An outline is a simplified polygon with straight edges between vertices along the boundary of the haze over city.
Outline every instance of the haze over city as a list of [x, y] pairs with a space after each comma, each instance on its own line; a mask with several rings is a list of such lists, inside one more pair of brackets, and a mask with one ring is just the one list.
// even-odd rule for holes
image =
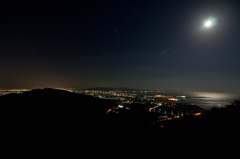
[[[117, 88], [121, 87], [162, 90], [204, 91], [240, 93], [240, 65], [239, 61], [240, 55], [240, 29], [240, 2], [236, 0], [203, 0], [199, 1], [185, 0], [178, 1], [172, 0], [154, 0], [148, 1], [144, 0], [118, 1], [69, 1], [52, 2], [46, 1], [15, 1], [1, 2], [0, 49], [0, 89], [21, 88], [59, 87], [74, 88], [111, 87]], [[204, 22], [213, 16], [216, 20], [216, 24], [210, 28], [201, 28], [211, 26], [212, 21]]]

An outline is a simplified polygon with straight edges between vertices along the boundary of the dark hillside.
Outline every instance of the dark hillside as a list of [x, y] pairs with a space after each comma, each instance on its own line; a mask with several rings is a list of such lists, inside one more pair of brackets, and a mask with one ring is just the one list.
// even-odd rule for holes
[[[221, 109], [217, 108], [204, 112], [202, 116], [188, 116], [181, 118], [158, 123], [151, 125], [154, 116], [149, 112], [147, 107], [136, 105], [131, 105], [130, 110], [124, 110], [115, 115], [106, 115], [106, 111], [114, 106], [114, 102], [98, 99], [91, 96], [82, 95], [65, 91], [52, 89], [38, 89], [20, 94], [11, 94], [0, 97], [1, 129], [4, 139], [7, 139], [9, 144], [14, 143], [19, 143], [19, 148], [24, 143], [46, 147], [50, 149], [56, 148], [61, 150], [74, 149], [80, 149], [81, 152], [87, 150], [100, 152], [100, 155], [117, 155], [120, 151], [122, 155], [141, 155], [143, 153], [150, 155], [163, 154], [167, 152], [177, 152], [184, 155], [189, 153], [206, 154], [213, 153], [214, 155], [224, 153], [224, 154], [237, 152], [238, 148], [239, 132], [239, 101], [236, 101], [231, 105]], [[104, 144], [105, 149], [102, 152], [101, 148]]]
[[69, 92], [61, 90], [49, 89], [37, 89], [31, 91], [20, 94], [11, 94], [0, 97], [0, 110], [4, 128], [8, 133], [13, 134], [23, 135], [28, 132], [32, 132], [28, 135], [38, 135], [47, 133], [48, 134], [55, 134], [55, 136], [62, 136], [70, 135], [69, 137], [81, 134], [85, 132], [86, 134], [97, 130], [101, 130], [104, 125], [103, 119], [103, 115], [108, 107], [112, 106], [112, 103], [104, 100], [97, 99], [93, 97]]

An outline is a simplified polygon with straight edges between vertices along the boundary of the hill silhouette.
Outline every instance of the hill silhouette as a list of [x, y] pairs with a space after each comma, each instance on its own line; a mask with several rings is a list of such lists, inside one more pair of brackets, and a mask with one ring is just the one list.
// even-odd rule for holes
[[89, 150], [98, 152], [103, 145], [106, 151], [100, 153], [108, 152], [110, 156], [119, 151], [124, 155], [138, 155], [145, 151], [149, 155], [160, 154], [166, 152], [179, 152], [186, 155], [188, 152], [205, 153], [227, 153], [237, 151], [238, 147], [236, 147], [239, 136], [238, 122], [239, 106], [240, 101], [236, 101], [225, 108], [215, 108], [206, 112], [200, 117], [191, 116], [180, 119], [163, 122], [164, 128], [158, 127], [149, 127], [149, 122], [153, 118], [146, 107], [140, 107], [133, 105], [131, 110], [122, 113], [122, 115], [111, 118], [106, 116], [106, 111], [114, 106], [114, 102], [109, 101], [66, 91], [47, 88], [48, 89], [37, 89], [19, 94], [10, 94], [0, 97], [2, 124], [3, 136], [10, 141], [15, 143], [19, 143], [19, 148], [23, 143], [43, 145], [50, 148], [52, 144], [59, 149], [76, 149], [75, 143], [85, 147], [80, 150]]
[[18, 132], [18, 135], [23, 135], [27, 132], [32, 132], [31, 135], [35, 134], [44, 134], [47, 132], [50, 134], [55, 134], [60, 136], [64, 134], [64, 136], [68, 135], [72, 136], [86, 132], [86, 134], [96, 129], [101, 129], [104, 125], [103, 119], [103, 115], [108, 107], [112, 106], [112, 103], [107, 101], [98, 99], [91, 96], [88, 96], [61, 90], [51, 89], [36, 89], [31, 91], [20, 94], [10, 94], [0, 97], [1, 106], [0, 111], [1, 111], [1, 115], [5, 129], [9, 134]]
[[108, 107], [112, 107], [112, 103], [108, 101], [98, 99], [91, 96], [88, 96], [61, 90], [51, 89], [36, 89], [28, 92], [24, 92], [21, 94], [9, 94], [0, 97], [1, 134], [3, 139], [2, 142], [7, 151], [12, 155], [17, 153], [18, 155], [23, 154], [26, 156], [33, 154], [35, 156], [44, 156], [49, 153], [55, 156], [71, 156], [70, 151], [76, 150], [83, 153], [88, 150], [88, 148], [94, 144], [102, 143], [102, 132], [104, 126], [103, 115]]

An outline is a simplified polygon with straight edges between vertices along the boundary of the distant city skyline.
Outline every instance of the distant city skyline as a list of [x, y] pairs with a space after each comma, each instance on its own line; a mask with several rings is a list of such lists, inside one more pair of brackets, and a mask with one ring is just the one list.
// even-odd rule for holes
[[[184, 91], [149, 90], [138, 89], [120, 88], [104, 88], [101, 87], [97, 88], [86, 89], [76, 88], [55, 88], [55, 90], [61, 90], [68, 91], [73, 93], [82, 94], [90, 96], [93, 96], [97, 98], [111, 100], [117, 100], [121, 103], [118, 104], [130, 104], [137, 103], [142, 104], [146, 103], [151, 104], [151, 103], [159, 106], [177, 103], [185, 105], [186, 104], [195, 105], [199, 106], [204, 109], [210, 109], [213, 107], [223, 107], [229, 104], [235, 100], [240, 98], [239, 94], [232, 93], [210, 92], [194, 92], [188, 91], [184, 92]], [[39, 89], [0, 89], [0, 96], [4, 96], [10, 94], [21, 94], [25, 92], [31, 91], [42, 90], [54, 90], [47, 88], [41, 88]], [[159, 102], [159, 98], [163, 98], [160, 100]]]
[[[216, 92], [225, 92], [240, 93], [240, 47], [239, 43], [240, 39], [240, 0], [203, 0], [199, 1], [185, 0], [153, 0], [149, 1], [143, 0], [127, 0], [117, 1], [113, 0], [99, 1], [95, 0], [91, 1], [84, 0], [80, 2], [71, 0], [63, 2], [57, 1], [48, 2], [26, 1], [1, 2], [0, 11], [1, 15], [0, 30], [0, 89], [22, 88], [26, 89], [39, 88], [66, 88], [123, 87], [141, 89]], [[210, 22], [204, 24], [209, 17], [215, 17], [217, 21], [213, 28], [201, 29], [204, 25], [211, 26]], [[167, 49], [167, 53], [161, 53]]]

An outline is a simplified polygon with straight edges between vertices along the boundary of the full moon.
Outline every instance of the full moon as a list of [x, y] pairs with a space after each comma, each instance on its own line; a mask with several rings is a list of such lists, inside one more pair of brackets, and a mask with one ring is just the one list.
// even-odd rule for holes
[[212, 21], [208, 20], [207, 20], [204, 25], [206, 27], [211, 27], [212, 25]]

